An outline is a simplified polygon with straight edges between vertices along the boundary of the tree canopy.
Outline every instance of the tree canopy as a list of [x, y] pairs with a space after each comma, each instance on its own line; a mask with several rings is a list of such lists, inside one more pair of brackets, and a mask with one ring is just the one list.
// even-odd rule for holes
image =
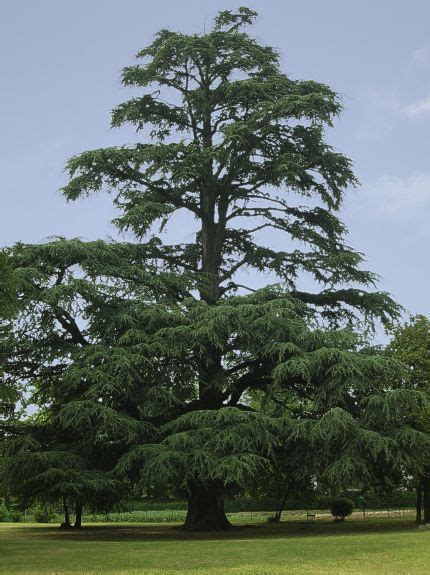
[[[14, 273], [13, 268], [10, 264], [6, 252], [0, 251], [0, 341], [5, 340], [8, 336], [10, 331], [12, 318], [17, 309], [17, 282]], [[3, 366], [0, 361], [0, 417], [11, 412], [19, 395], [16, 386], [9, 386], [3, 379]]]
[[[370, 479], [370, 462], [390, 460], [404, 466], [418, 439], [408, 427], [409, 444], [395, 436], [385, 437], [378, 431], [378, 419], [385, 408], [377, 382], [398, 369], [396, 362], [368, 351], [351, 327], [391, 321], [400, 311], [388, 294], [375, 290], [376, 275], [362, 268], [363, 256], [345, 243], [346, 229], [338, 215], [346, 190], [357, 183], [350, 160], [326, 143], [326, 130], [341, 111], [340, 98], [326, 84], [288, 78], [281, 70], [277, 51], [259, 43], [243, 30], [257, 15], [244, 6], [235, 12], [220, 11], [210, 32], [188, 35], [163, 29], [137, 56], [138, 64], [123, 69], [122, 83], [141, 93], [112, 111], [112, 127], [131, 123], [143, 139], [137, 144], [87, 151], [68, 160], [70, 180], [61, 192], [70, 202], [98, 192], [111, 192], [118, 215], [113, 222], [131, 241], [92, 241], [58, 238], [41, 245], [16, 244], [11, 257], [20, 285], [20, 319], [0, 350], [10, 384], [26, 383], [51, 426], [91, 450], [96, 446], [110, 454], [102, 470], [130, 480], [156, 483], [160, 475], [189, 500], [187, 528], [227, 528], [223, 500], [226, 490], [240, 486], [265, 466], [281, 444], [308, 456], [296, 473], [314, 481], [316, 472], [332, 483]], [[169, 231], [183, 212], [188, 219], [184, 242], [169, 243]], [[282, 406], [281, 410], [265, 410], [265, 402]], [[257, 273], [265, 280], [265, 288], [258, 288]], [[303, 288], [313, 279], [314, 292]]]

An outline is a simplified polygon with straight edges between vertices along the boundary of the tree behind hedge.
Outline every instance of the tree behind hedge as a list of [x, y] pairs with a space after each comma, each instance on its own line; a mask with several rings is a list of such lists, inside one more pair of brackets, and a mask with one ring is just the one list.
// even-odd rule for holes
[[62, 527], [71, 527], [71, 515], [75, 516], [74, 527], [81, 528], [84, 509], [90, 511], [107, 512], [119, 505], [126, 493], [126, 485], [112, 473], [112, 454], [105, 447], [96, 444], [90, 445], [77, 435], [71, 434], [69, 430], [62, 429], [51, 413], [42, 411], [21, 422], [9, 423], [6, 438], [0, 442], [0, 451], [2, 458], [0, 474], [0, 492], [4, 498], [13, 498], [22, 509], [28, 509], [37, 504], [47, 504], [62, 508], [64, 516]]
[[[430, 396], [430, 322], [428, 318], [422, 315], [417, 315], [412, 317], [404, 324], [395, 328], [392, 332], [392, 338], [385, 350], [388, 356], [396, 359], [404, 364], [406, 368], [403, 377], [397, 378], [390, 383], [394, 391], [399, 397], [398, 404], [402, 405], [402, 398], [406, 395], [416, 397], [416, 403], [413, 409], [402, 410], [401, 417], [407, 419], [411, 426], [423, 435], [423, 443], [430, 428], [430, 412], [427, 402]], [[423, 521], [427, 523], [430, 521], [430, 467], [428, 464], [415, 471], [412, 475], [412, 483], [416, 490], [416, 523]], [[408, 477], [409, 482], [409, 486], [411, 481]]]

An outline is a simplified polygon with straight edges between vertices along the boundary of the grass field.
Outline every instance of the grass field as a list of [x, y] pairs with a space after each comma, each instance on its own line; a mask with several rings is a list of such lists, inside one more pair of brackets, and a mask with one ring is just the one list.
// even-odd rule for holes
[[53, 526], [29, 524], [0, 524], [0, 573], [21, 575], [90, 574], [126, 575], [197, 574], [304, 574], [308, 575], [329, 574], [403, 574], [430, 574], [430, 530], [418, 529], [410, 519], [374, 519], [367, 520], [351, 519], [343, 524], [326, 521], [316, 521], [310, 524], [292, 520], [279, 525], [263, 524], [255, 526], [236, 525], [229, 533], [190, 534], [166, 525], [90, 525], [79, 531], [62, 531]]

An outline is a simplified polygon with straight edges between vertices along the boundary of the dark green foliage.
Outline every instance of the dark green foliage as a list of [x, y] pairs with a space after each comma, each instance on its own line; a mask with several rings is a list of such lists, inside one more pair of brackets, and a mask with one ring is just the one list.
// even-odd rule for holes
[[[10, 336], [11, 320], [18, 307], [17, 296], [18, 283], [13, 268], [5, 251], [0, 251], [0, 345]], [[21, 390], [19, 386], [12, 385], [3, 379], [4, 367], [3, 363], [0, 358], [0, 420], [12, 414], [21, 395]]]
[[351, 515], [354, 508], [354, 503], [351, 499], [344, 497], [335, 499], [331, 502], [330, 509], [331, 514], [334, 516], [336, 521], [343, 521], [347, 516]]
[[17, 282], [12, 267], [9, 262], [6, 252], [0, 251], [0, 319], [4, 319], [10, 317], [16, 308], [17, 302], [16, 303], [17, 295]]
[[3, 443], [2, 464], [0, 479], [0, 488], [3, 495], [12, 496], [18, 499], [21, 508], [26, 509], [35, 505], [38, 510], [46, 511], [52, 510], [52, 506], [61, 506], [67, 522], [71, 512], [82, 512], [82, 508], [97, 511], [108, 511], [116, 507], [124, 495], [124, 486], [109, 470], [111, 463], [106, 450], [97, 450], [97, 446], [91, 446], [82, 439], [55, 425], [52, 414], [42, 412], [36, 417], [32, 418], [24, 424], [9, 425], [9, 434]]
[[[98, 502], [100, 493], [120, 493], [118, 481], [132, 481], [142, 491], [159, 481], [188, 500], [187, 528], [228, 528], [223, 505], [224, 496], [246, 486], [258, 474], [279, 462], [292, 485], [308, 485], [316, 475], [322, 483], [342, 488], [351, 482], [371, 483], [375, 478], [373, 464], [409, 467], [422, 465], [415, 457], [418, 437], [389, 394], [381, 397], [379, 382], [398, 373], [398, 363], [366, 349], [366, 342], [350, 329], [358, 318], [369, 331], [378, 318], [384, 323], [398, 316], [398, 307], [387, 294], [372, 291], [377, 276], [361, 268], [363, 257], [345, 243], [346, 228], [337, 216], [346, 189], [357, 184], [349, 160], [326, 143], [325, 132], [342, 109], [338, 96], [328, 87], [313, 81], [293, 80], [281, 72], [277, 52], [260, 44], [241, 29], [255, 19], [255, 13], [243, 7], [236, 12], [220, 12], [210, 33], [189, 35], [161, 29], [150, 46], [138, 53], [138, 64], [124, 69], [122, 81], [142, 94], [118, 106], [111, 115], [114, 128], [130, 122], [143, 137], [140, 144], [84, 152], [67, 163], [70, 180], [62, 192], [69, 201], [102, 191], [111, 192], [118, 214], [114, 224], [136, 242], [87, 242], [57, 238], [43, 245], [16, 245], [10, 256], [20, 288], [20, 312], [11, 336], [1, 343], [0, 356], [12, 388], [24, 383], [34, 402], [44, 408], [36, 429], [13, 428], [19, 442], [9, 459], [9, 487], [21, 458], [29, 458], [21, 484], [35, 486], [39, 473], [46, 481], [45, 495]], [[188, 214], [187, 241], [171, 244], [163, 233], [179, 212]], [[258, 290], [241, 282], [245, 270], [277, 283]], [[264, 231], [278, 235], [282, 249], [270, 247]], [[315, 280], [315, 293], [302, 290], [303, 278]], [[382, 435], [379, 420], [383, 414], [391, 434]], [[402, 399], [404, 407], [420, 400], [419, 396]], [[65, 488], [68, 476], [73, 478], [70, 494]], [[24, 436], [32, 439], [21, 447]]]
[[407, 369], [404, 380], [407, 380], [412, 388], [428, 392], [430, 381], [430, 322], [428, 318], [422, 315], [417, 315], [410, 318], [410, 321], [403, 325], [399, 326], [392, 330], [392, 339], [386, 348], [386, 353], [390, 356], [404, 363]]
[[[285, 282], [298, 298], [318, 307], [327, 318], [350, 317], [356, 309], [386, 319], [396, 307], [385, 294], [368, 294], [362, 290], [335, 286], [346, 282], [372, 285], [375, 275], [358, 269], [363, 257], [342, 242], [346, 229], [336, 216], [346, 187], [356, 183], [349, 160], [331, 148], [324, 140], [324, 127], [330, 125], [341, 109], [339, 98], [329, 87], [312, 81], [294, 81], [280, 71], [278, 54], [271, 48], [262, 46], [240, 29], [255, 18], [255, 13], [245, 9], [236, 13], [222, 12], [216, 20], [214, 30], [202, 36], [160, 30], [152, 44], [138, 53], [139, 63], [123, 70], [123, 84], [145, 90], [143, 95], [117, 106], [112, 115], [112, 126], [117, 127], [129, 122], [146, 136], [148, 130], [153, 141], [126, 147], [102, 149], [84, 153], [71, 159], [67, 164], [72, 180], [62, 191], [69, 201], [102, 190], [115, 193], [114, 201], [122, 213], [115, 221], [120, 229], [131, 231], [141, 240], [157, 224], [162, 230], [175, 211], [184, 210], [199, 221], [196, 238], [190, 243], [169, 246], [148, 236], [144, 244], [158, 262], [159, 269], [191, 272], [206, 276], [210, 285], [205, 289], [203, 299], [213, 301], [239, 288], [233, 277], [241, 268], [271, 273]], [[262, 229], [282, 232], [308, 249], [296, 246], [290, 251], [277, 251], [258, 242]], [[295, 282], [303, 270], [323, 285], [323, 292], [312, 294], [297, 290]]]
[[8, 522], [12, 520], [10, 511], [3, 505], [0, 505], [0, 522]]
[[[393, 337], [385, 351], [387, 355], [401, 361], [405, 367], [402, 377], [390, 382], [400, 400], [398, 404], [400, 418], [407, 421], [409, 426], [418, 432], [422, 438], [422, 447], [425, 451], [427, 436], [430, 430], [429, 388], [430, 376], [430, 320], [424, 316], [418, 315], [410, 318], [409, 322], [392, 330]], [[426, 462], [418, 468], [413, 469], [411, 473], [401, 479], [409, 487], [413, 485], [416, 489], [416, 522], [420, 523], [423, 517], [425, 523], [430, 522], [430, 467]], [[415, 403], [403, 409], [405, 396], [417, 398]]]
[[55, 517], [55, 512], [49, 507], [45, 505], [44, 506], [38, 505], [33, 511], [33, 517], [35, 522], [42, 523], [51, 523]]

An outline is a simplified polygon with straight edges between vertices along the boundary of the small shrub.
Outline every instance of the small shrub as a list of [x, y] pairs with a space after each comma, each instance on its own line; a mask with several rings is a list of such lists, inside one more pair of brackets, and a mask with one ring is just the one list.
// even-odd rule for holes
[[55, 514], [54, 513], [51, 509], [43, 507], [39, 507], [34, 510], [34, 520], [39, 523], [50, 523], [55, 518]]
[[87, 522], [107, 522], [120, 523], [124, 522], [141, 523], [170, 523], [183, 522], [187, 513], [179, 511], [170, 511], [164, 510], [162, 511], [145, 511], [113, 512], [108, 515], [104, 514], [90, 514], [86, 515]]
[[354, 503], [351, 499], [344, 497], [335, 499], [331, 502], [330, 511], [333, 516], [334, 516], [336, 521], [343, 521], [347, 516], [351, 515], [354, 508]]

